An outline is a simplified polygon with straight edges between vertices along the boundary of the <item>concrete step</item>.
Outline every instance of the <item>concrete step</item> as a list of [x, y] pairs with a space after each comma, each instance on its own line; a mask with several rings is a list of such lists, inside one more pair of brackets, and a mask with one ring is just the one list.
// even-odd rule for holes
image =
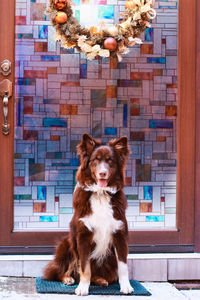
[[[169, 254], [129, 254], [128, 259], [129, 273], [130, 279], [136, 279], [140, 281], [149, 281], [154, 282], [158, 281], [163, 282], [167, 281], [184, 280], [200, 280], [200, 253], [181, 253], [173, 254], [167, 253]], [[0, 276], [34, 277], [42, 275], [42, 271], [48, 262], [53, 259], [53, 255], [0, 255]]]
[[[83, 298], [75, 295], [41, 294], [37, 294], [35, 287], [35, 278], [4, 277], [0, 277], [0, 299], [3, 300], [50, 300], [79, 300]], [[123, 300], [128, 299], [149, 300], [195, 300], [200, 299], [200, 290], [192, 291], [180, 291], [175, 288], [172, 284], [168, 283], [160, 283], [144, 282], [143, 285], [151, 292], [152, 296], [130, 296], [127, 298], [127, 296], [97, 296], [91, 295], [83, 297], [85, 300], [89, 299], [96, 300], [116, 300], [118, 299]]]

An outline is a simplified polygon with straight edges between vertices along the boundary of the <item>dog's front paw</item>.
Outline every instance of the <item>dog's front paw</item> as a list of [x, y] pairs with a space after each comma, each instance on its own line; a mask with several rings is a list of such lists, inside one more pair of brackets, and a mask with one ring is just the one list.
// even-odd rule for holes
[[87, 296], [89, 292], [89, 284], [85, 283], [81, 283], [81, 281], [75, 291], [76, 295], [81, 296]]
[[130, 294], [134, 292], [134, 290], [130, 284], [129, 282], [125, 283], [122, 283], [120, 286], [120, 292], [122, 292], [124, 294]]
[[70, 276], [63, 276], [62, 281], [63, 284], [68, 285], [73, 285], [75, 282], [74, 278], [73, 278]]

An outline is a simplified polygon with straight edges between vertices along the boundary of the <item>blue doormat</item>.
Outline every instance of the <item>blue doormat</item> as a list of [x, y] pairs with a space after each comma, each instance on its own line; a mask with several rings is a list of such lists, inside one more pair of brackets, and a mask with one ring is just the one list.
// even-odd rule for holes
[[[75, 294], [75, 290], [78, 285], [77, 284], [69, 286], [65, 285], [61, 282], [47, 281], [41, 278], [42, 277], [37, 277], [36, 280], [36, 288], [38, 293], [45, 293], [66, 294]], [[116, 284], [111, 284], [107, 287], [102, 287], [94, 285], [90, 285], [89, 294], [94, 295], [124, 295], [120, 292], [120, 288], [118, 283], [114, 283]], [[146, 296], [151, 296], [151, 293], [147, 290], [146, 290], [144, 286], [137, 281], [135, 280], [130, 280], [130, 285], [134, 288], [134, 292], [129, 295]]]

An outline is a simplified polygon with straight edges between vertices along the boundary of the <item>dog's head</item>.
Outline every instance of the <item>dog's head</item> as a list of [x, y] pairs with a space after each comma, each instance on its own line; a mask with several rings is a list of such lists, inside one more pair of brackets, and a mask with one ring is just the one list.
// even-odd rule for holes
[[81, 141], [77, 148], [80, 159], [80, 166], [78, 170], [76, 178], [79, 183], [83, 186], [87, 185], [96, 184], [100, 187], [115, 186], [119, 189], [123, 187], [124, 183], [124, 171], [125, 167], [129, 154], [128, 141], [127, 137], [124, 136], [118, 139], [111, 140], [108, 145], [102, 145], [100, 141], [93, 138], [89, 135], [85, 133], [82, 137]]

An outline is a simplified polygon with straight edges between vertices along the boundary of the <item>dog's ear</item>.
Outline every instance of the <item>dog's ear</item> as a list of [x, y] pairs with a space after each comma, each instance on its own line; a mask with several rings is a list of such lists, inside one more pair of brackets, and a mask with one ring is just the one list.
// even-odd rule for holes
[[130, 151], [129, 149], [128, 142], [128, 138], [125, 136], [122, 137], [114, 140], [113, 140], [109, 142], [109, 145], [114, 148], [117, 154], [118, 154], [119, 160], [121, 163], [125, 163], [129, 156]]
[[79, 156], [80, 154], [80, 160], [82, 167], [86, 167], [87, 165], [88, 160], [91, 154], [95, 147], [99, 146], [101, 143], [101, 142], [92, 138], [89, 134], [85, 133], [82, 135], [82, 139], [80, 143], [77, 147], [77, 152]]

